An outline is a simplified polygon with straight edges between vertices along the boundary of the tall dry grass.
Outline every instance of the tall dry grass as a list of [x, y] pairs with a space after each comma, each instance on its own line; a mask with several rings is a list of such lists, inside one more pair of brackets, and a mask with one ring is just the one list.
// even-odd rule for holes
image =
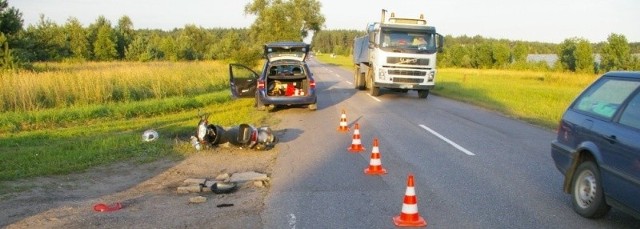
[[138, 101], [149, 99], [162, 99], [167, 97], [196, 95], [208, 92], [226, 89], [228, 82], [228, 75], [226, 63], [211, 61], [201, 62], [150, 62], [146, 63], [122, 62], [53, 63], [39, 63], [35, 64], [36, 71], [0, 72], [0, 112], [13, 112], [36, 111], [44, 109], [82, 106], [98, 104]]

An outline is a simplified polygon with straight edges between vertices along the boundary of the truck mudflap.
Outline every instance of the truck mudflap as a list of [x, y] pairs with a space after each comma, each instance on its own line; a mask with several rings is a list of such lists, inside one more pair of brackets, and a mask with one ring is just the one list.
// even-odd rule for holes
[[377, 87], [394, 89], [398, 89], [415, 90], [426, 90], [433, 89], [434, 87], [434, 85], [428, 85], [408, 84], [402, 84], [382, 83], [378, 83], [374, 82], [374, 86]]

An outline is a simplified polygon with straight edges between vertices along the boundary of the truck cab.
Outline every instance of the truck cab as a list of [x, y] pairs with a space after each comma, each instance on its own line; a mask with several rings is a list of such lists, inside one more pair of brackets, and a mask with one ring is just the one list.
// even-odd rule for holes
[[417, 90], [419, 98], [426, 98], [429, 92], [435, 85], [436, 65], [436, 54], [442, 50], [443, 44], [443, 37], [437, 33], [435, 27], [427, 25], [427, 22], [422, 15], [418, 18], [403, 18], [397, 17], [392, 13], [390, 18], [385, 22], [385, 10], [383, 10], [381, 22], [370, 23], [367, 27], [367, 35], [354, 39], [354, 54], [353, 54], [355, 69], [354, 79], [355, 87], [360, 90], [367, 89], [372, 96], [379, 96], [381, 87], [397, 91], [406, 92], [410, 90]]

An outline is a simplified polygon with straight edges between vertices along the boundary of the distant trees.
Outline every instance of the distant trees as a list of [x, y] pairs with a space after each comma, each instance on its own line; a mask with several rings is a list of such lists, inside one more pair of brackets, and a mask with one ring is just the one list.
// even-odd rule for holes
[[[354, 38], [365, 35], [365, 31], [351, 30], [320, 30], [324, 26], [325, 18], [320, 12], [321, 3], [316, 0], [254, 0], [245, 6], [245, 13], [258, 16], [256, 20], [249, 28], [204, 28], [194, 25], [189, 25], [169, 31], [142, 29], [135, 30], [132, 20], [126, 15], [121, 17], [114, 26], [103, 16], [99, 16], [94, 23], [84, 27], [77, 18], [70, 17], [64, 25], [58, 25], [41, 15], [39, 23], [29, 26], [26, 30], [22, 28], [22, 15], [18, 10], [9, 7], [6, 0], [0, 0], [0, 68], [14, 68], [18, 62], [79, 60], [100, 61], [125, 60], [132, 61], [143, 61], [166, 60], [175, 61], [190, 60], [224, 60], [253, 65], [262, 57], [261, 45], [269, 42], [286, 40], [301, 41], [313, 32], [312, 49], [317, 52], [330, 53], [347, 56], [352, 54]], [[444, 67], [548, 70], [552, 69], [577, 72], [600, 72], [612, 70], [640, 70], [640, 60], [631, 53], [640, 53], [640, 42], [629, 43], [623, 35], [611, 34], [606, 42], [593, 44], [582, 38], [569, 38], [559, 44], [486, 38], [479, 36], [446, 36], [443, 52], [438, 54], [437, 66]], [[546, 62], [531, 62], [527, 59], [529, 54], [556, 54], [559, 61], [550, 65]], [[600, 54], [600, 64], [595, 66], [594, 54]]]
[[9, 7], [9, 6], [6, 0], [0, 0], [0, 69], [11, 69], [16, 67], [16, 59], [14, 58], [13, 51], [10, 47], [16, 46], [18, 42], [17, 36], [18, 32], [22, 30], [23, 21], [22, 18], [22, 13], [14, 7]]
[[67, 42], [64, 28], [56, 24], [52, 21], [44, 17], [44, 15], [40, 15], [40, 21], [35, 25], [30, 25], [24, 33], [24, 45], [22, 47], [30, 51], [24, 54], [29, 60], [42, 61], [48, 60], [59, 61], [69, 54], [67, 49], [65, 49]]
[[127, 47], [132, 43], [133, 37], [135, 33], [133, 23], [129, 17], [125, 15], [118, 20], [118, 24], [115, 29], [116, 37], [116, 48], [118, 55], [118, 59], [124, 59], [126, 54]]
[[[454, 37], [449, 35], [445, 36], [445, 45], [442, 53], [438, 54], [437, 64], [441, 67], [453, 67], [486, 69], [493, 68], [498, 69], [539, 70], [554, 70], [588, 73], [600, 73], [614, 69], [635, 70], [640, 70], [640, 61], [629, 53], [631, 49], [640, 54], [640, 43], [628, 44], [624, 36], [612, 34], [607, 41], [596, 45], [601, 52], [602, 60], [602, 68], [598, 68], [596, 64], [594, 44], [585, 39], [579, 38], [570, 38], [559, 44], [537, 42], [513, 41], [502, 39], [494, 39], [477, 36], [470, 37], [466, 36]], [[312, 43], [315, 51], [338, 54], [347, 56], [352, 54], [353, 38], [365, 35], [365, 31], [347, 30], [324, 30], [314, 35]], [[551, 64], [542, 61], [538, 62], [527, 60], [529, 54], [555, 54], [558, 58], [557, 62]]]
[[321, 3], [316, 0], [255, 0], [245, 6], [245, 14], [256, 15], [256, 19], [249, 29], [249, 35], [250, 39], [254, 45], [248, 45], [240, 46], [241, 52], [236, 53], [235, 58], [244, 62], [255, 63], [258, 58], [248, 58], [251, 56], [261, 52], [260, 45], [272, 42], [281, 41], [301, 41], [308, 36], [310, 32], [318, 32], [324, 24], [325, 19], [321, 12]]
[[67, 20], [67, 22], [65, 25], [65, 29], [67, 36], [68, 47], [70, 52], [70, 57], [79, 60], [85, 60], [89, 58], [89, 43], [87, 39], [87, 34], [79, 20], [76, 18], [72, 17]]
[[343, 55], [347, 56], [352, 54], [353, 42], [355, 38], [361, 36], [365, 35], [364, 31], [348, 30], [323, 30], [315, 33], [312, 40], [313, 48], [316, 51], [324, 53], [333, 53], [339, 55]]
[[591, 45], [587, 40], [578, 38], [571, 38], [569, 39], [565, 39], [565, 41], [559, 45], [558, 49], [557, 54], [559, 58], [559, 62], [563, 69], [575, 72], [590, 73], [594, 73], [594, 60], [593, 53]]
[[616, 34], [610, 34], [605, 45], [602, 50], [602, 69], [606, 71], [615, 70], [629, 70], [633, 69], [638, 70], [640, 66], [638, 58], [633, 58], [630, 52], [630, 48], [626, 38], [622, 35]]
[[108, 24], [102, 24], [97, 27], [97, 30], [95, 40], [93, 43], [94, 59], [100, 61], [107, 61], [116, 59], [118, 55], [116, 48], [115, 37], [114, 39], [114, 34], [110, 25]]
[[325, 19], [321, 13], [321, 2], [314, 0], [255, 0], [245, 6], [245, 13], [258, 16], [250, 28], [250, 35], [256, 43], [262, 44], [277, 41], [287, 40], [292, 41], [300, 41], [308, 35], [310, 31], [319, 31], [324, 24]]

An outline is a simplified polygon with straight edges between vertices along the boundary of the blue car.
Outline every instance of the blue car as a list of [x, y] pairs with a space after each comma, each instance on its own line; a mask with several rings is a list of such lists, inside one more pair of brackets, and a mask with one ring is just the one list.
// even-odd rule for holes
[[603, 216], [613, 207], [640, 219], [640, 72], [608, 72], [594, 82], [576, 98], [563, 115], [558, 128], [557, 137], [551, 144], [551, 155], [557, 168], [564, 176], [564, 192], [571, 194], [573, 208], [579, 215], [589, 218], [597, 218]]
[[260, 74], [257, 73], [250, 68], [240, 64], [229, 64], [231, 93], [233, 97], [255, 97], [256, 101], [256, 108], [259, 110], [272, 109], [278, 106], [305, 106], [311, 110], [317, 110], [316, 84], [312, 74], [306, 62], [306, 58], [310, 48], [309, 44], [301, 42], [277, 42], [264, 45], [264, 54], [267, 59]]

